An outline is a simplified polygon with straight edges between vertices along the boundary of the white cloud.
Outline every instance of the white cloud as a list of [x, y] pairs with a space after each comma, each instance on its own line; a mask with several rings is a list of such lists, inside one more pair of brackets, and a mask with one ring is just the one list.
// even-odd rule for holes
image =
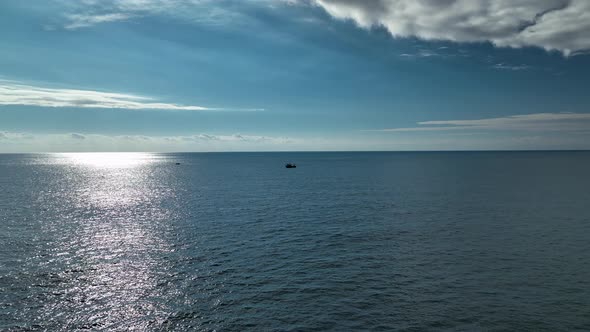
[[518, 65], [511, 65], [503, 63], [496, 63], [492, 68], [501, 70], [505, 70], [518, 71], [531, 69], [531, 66], [525, 65], [524, 64]]
[[285, 137], [257, 136], [258, 135], [241, 135], [243, 134], [223, 135], [199, 134], [197, 135], [184, 136], [170, 137], [165, 137], [165, 139], [170, 140], [177, 140], [197, 142], [236, 142], [259, 143], [269, 143], [276, 144], [289, 143], [293, 140]]
[[4, 81], [0, 80], [0, 105], [23, 105], [45, 107], [99, 108], [112, 109], [149, 110], [177, 110], [200, 111], [219, 111], [223, 110], [244, 111], [259, 111], [262, 109], [234, 109], [212, 108], [201, 106], [156, 102], [151, 98], [129, 94], [104, 92], [89, 90], [50, 88], [26, 85], [9, 81]]
[[461, 57], [468, 57], [470, 56], [466, 51], [460, 50], [457, 52], [450, 52], [448, 47], [440, 47], [436, 50], [424, 49], [420, 49], [415, 52], [407, 53], [403, 53], [398, 56], [408, 59], [423, 58], [445, 58], [445, 59]]
[[479, 130], [510, 130], [519, 131], [523, 130], [530, 131], [590, 131], [590, 113], [534, 113], [536, 114], [517, 115], [505, 117], [490, 118], [470, 120], [442, 120], [418, 122], [419, 127], [382, 129], [373, 131], [398, 132], [431, 131]]
[[132, 15], [121, 13], [112, 13], [108, 14], [91, 15], [83, 14], [74, 14], [68, 15], [69, 23], [65, 25], [65, 28], [71, 30], [80, 28], [84, 27], [88, 27], [96, 24], [108, 22], [121, 21], [129, 19]]
[[16, 141], [29, 140], [33, 138], [34, 138], [34, 136], [30, 134], [26, 133], [15, 132], [1, 131], [0, 132], [0, 140], [12, 141]]
[[420, 57], [418, 58], [431, 57], [443, 57], [447, 56], [433, 51], [427, 50], [419, 50], [418, 52], [414, 53], [405, 53], [399, 55], [402, 57], [413, 58]]
[[[98, 1], [90, 0], [81, 2], [64, 1], [62, 2], [68, 9], [70, 13], [65, 15], [67, 22], [63, 27], [67, 29], [72, 30], [93, 26], [98, 24], [116, 21], [123, 21], [135, 17], [154, 15], [167, 15], [207, 24], [235, 23], [238, 19], [242, 17], [242, 14], [232, 8], [232, 5], [216, 0], [104, 0]], [[259, 0], [260, 3], [273, 3], [278, 0]]]
[[352, 20], [365, 29], [378, 25], [384, 27], [395, 37], [415, 37], [426, 40], [444, 40], [456, 42], [490, 42], [497, 46], [510, 47], [537, 46], [548, 50], [557, 50], [567, 55], [590, 49], [590, 1], [586, 0], [402, 0], [312, 0], [335, 18]]

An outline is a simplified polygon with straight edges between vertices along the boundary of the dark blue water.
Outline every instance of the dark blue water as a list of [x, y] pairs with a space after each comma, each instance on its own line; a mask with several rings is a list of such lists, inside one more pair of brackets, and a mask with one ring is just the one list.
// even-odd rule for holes
[[[187, 154], [66, 154], [0, 155], [0, 330], [92, 330], [343, 331], [361, 330], [538, 331], [590, 330], [590, 152], [468, 152], [462, 153], [270, 153]], [[284, 162], [297, 162], [297, 169], [284, 169]]]

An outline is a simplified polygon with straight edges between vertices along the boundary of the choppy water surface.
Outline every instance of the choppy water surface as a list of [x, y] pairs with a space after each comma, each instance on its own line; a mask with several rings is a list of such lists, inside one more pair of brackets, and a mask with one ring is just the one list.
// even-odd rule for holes
[[[326, 330], [338, 331], [357, 330], [493, 330], [590, 330], [590, 152], [489, 152], [485, 153], [317, 153], [153, 154], [68, 154], [0, 155], [0, 330], [201, 330], [205, 331]], [[284, 162], [297, 162], [298, 169], [284, 169]]]

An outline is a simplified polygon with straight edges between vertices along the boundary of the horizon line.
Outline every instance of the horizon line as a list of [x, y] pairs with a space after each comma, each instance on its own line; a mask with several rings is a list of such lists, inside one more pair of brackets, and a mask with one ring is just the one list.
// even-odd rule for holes
[[446, 150], [295, 150], [291, 151], [287, 150], [265, 151], [59, 151], [17, 152], [0, 152], [0, 155], [19, 154], [55, 154], [78, 153], [142, 153], [165, 154], [198, 154], [229, 153], [429, 153], [452, 152], [590, 152], [590, 149], [482, 149], [478, 150], [468, 149], [463, 150], [459, 149], [455, 150], [450, 149]]

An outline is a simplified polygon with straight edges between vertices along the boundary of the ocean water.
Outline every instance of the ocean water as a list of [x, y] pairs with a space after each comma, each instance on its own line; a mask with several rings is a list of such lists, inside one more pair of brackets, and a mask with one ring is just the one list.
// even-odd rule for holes
[[[67, 330], [292, 331], [590, 331], [590, 152], [440, 152], [436, 153], [232, 153], [188, 154], [45, 154], [0, 155], [0, 330]], [[296, 162], [297, 169], [285, 169], [285, 162]]]

